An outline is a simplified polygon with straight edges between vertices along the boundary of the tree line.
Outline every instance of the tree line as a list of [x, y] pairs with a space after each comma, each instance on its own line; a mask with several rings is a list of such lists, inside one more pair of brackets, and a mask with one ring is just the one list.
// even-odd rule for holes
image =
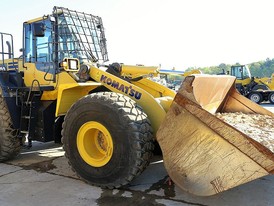
[[[251, 76], [258, 77], [270, 77], [273, 73], [274, 75], [274, 57], [273, 59], [267, 58], [268, 59], [248, 64], [251, 74]], [[226, 73], [228, 70], [230, 73], [230, 67], [233, 66], [229, 64], [221, 63], [221, 64], [217, 66], [203, 67], [198, 68], [190, 67], [185, 71], [190, 71], [194, 69], [198, 69], [202, 71], [205, 74], [220, 74], [224, 72]], [[239, 65], [241, 65], [238, 63], [232, 65]]]

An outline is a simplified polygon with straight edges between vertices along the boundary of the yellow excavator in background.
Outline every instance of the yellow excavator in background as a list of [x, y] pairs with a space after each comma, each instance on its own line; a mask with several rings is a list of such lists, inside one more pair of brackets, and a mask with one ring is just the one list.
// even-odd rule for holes
[[233, 65], [235, 66], [231, 66], [231, 70], [230, 74], [236, 77], [236, 86], [239, 92], [254, 102], [259, 103], [263, 101], [268, 101], [273, 104], [274, 104], [274, 75], [273, 73], [271, 77], [266, 77], [260, 78], [252, 77], [249, 69], [247, 65]]
[[98, 16], [55, 6], [52, 13], [23, 23], [23, 54], [18, 58], [14, 57], [12, 34], [0, 33], [0, 147], [0, 163], [16, 157], [27, 139], [30, 148], [32, 141], [48, 142], [49, 141], [62, 142], [66, 157], [74, 171], [88, 183], [106, 188], [118, 188], [127, 184], [143, 172], [148, 165], [153, 154], [154, 145], [157, 141], [162, 149], [165, 167], [172, 179], [180, 188], [197, 195], [212, 195], [274, 172], [274, 155], [270, 148], [259, 143], [216, 117], [215, 113], [230, 112], [237, 112], [266, 115], [273, 119], [274, 115], [241, 95], [235, 89], [235, 77], [227, 76], [218, 76], [196, 75], [187, 77], [178, 93], [147, 78], [159, 74], [159, 67], [133, 66], [116, 63], [106, 64], [108, 57], [105, 34], [102, 19]]

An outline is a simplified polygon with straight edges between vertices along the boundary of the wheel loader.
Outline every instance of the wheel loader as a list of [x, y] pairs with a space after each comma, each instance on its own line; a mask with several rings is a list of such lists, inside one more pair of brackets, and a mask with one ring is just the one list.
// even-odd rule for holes
[[258, 104], [264, 101], [268, 101], [272, 104], [274, 104], [274, 74], [269, 78], [267, 77], [259, 78], [251, 76], [250, 70], [249, 69], [247, 65], [234, 65], [232, 66], [231, 67], [231, 75], [236, 77], [237, 78], [236, 82], [236, 86], [239, 92], [254, 102], [258, 103]]
[[227, 76], [217, 76], [195, 75], [187, 77], [178, 92], [178, 93], [147, 78], [159, 73], [159, 67], [134, 66], [116, 63], [107, 64], [108, 56], [102, 19], [97, 16], [60, 7], [54, 7], [52, 13], [23, 23], [23, 42], [22, 55], [18, 58], [14, 58], [13, 43], [13, 36], [6, 33], [0, 33], [0, 53], [1, 57], [0, 68], [0, 113], [0, 161], [3, 162], [16, 157], [23, 146], [32, 147], [32, 141], [48, 142], [49, 141], [62, 142], [65, 154], [72, 168], [82, 179], [90, 184], [106, 188], [118, 188], [126, 185], [143, 172], [150, 162], [155, 144], [160, 144], [166, 169], [173, 181], [181, 188], [193, 194], [206, 196], [215, 194], [274, 172], [274, 156], [270, 148], [261, 144], [218, 118], [214, 114], [223, 112], [267, 115], [273, 121], [273, 114], [240, 95], [235, 88], [235, 77]]

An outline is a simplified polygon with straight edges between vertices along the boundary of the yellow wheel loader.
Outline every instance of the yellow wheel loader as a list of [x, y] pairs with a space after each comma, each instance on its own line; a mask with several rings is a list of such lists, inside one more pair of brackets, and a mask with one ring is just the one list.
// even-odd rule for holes
[[234, 65], [232, 66], [231, 67], [231, 75], [236, 77], [237, 78], [236, 82], [236, 86], [239, 92], [254, 102], [258, 103], [258, 104], [264, 101], [268, 101], [272, 104], [274, 104], [274, 73], [270, 78], [266, 77], [261, 78], [253, 77], [252, 77], [249, 69], [247, 65]]
[[12, 34], [0, 33], [0, 53], [1, 57], [0, 68], [0, 162], [15, 158], [27, 138], [28, 147], [32, 146], [32, 141], [47, 141], [63, 142], [63, 148], [70, 164], [79, 176], [90, 184], [108, 188], [118, 188], [127, 184], [144, 171], [149, 164], [153, 153], [155, 143], [159, 143], [163, 153], [164, 163], [170, 176], [180, 188], [197, 195], [212, 195], [274, 172], [274, 156], [270, 146], [265, 146], [217, 117], [216, 113], [239, 113], [266, 115], [272, 122], [274, 118], [272, 113], [253, 103], [235, 91], [235, 77], [195, 75], [186, 78], [178, 93], [147, 78], [159, 74], [159, 67], [132, 66], [117, 63], [107, 64], [108, 58], [103, 24], [100, 17], [55, 6], [52, 13], [23, 23], [23, 42], [22, 55], [18, 58], [14, 57]]

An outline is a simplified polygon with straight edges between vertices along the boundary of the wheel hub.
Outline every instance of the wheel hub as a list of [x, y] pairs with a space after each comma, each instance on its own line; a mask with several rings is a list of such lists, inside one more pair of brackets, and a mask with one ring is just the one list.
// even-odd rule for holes
[[101, 167], [107, 164], [110, 160], [112, 156], [113, 152], [113, 143], [112, 138], [109, 132], [104, 125], [101, 124], [97, 122], [91, 121], [82, 125], [78, 131], [77, 136], [77, 147], [80, 155], [86, 163], [94, 167]]
[[270, 97], [270, 101], [273, 102], [274, 102], [274, 94], [271, 94]]
[[253, 94], [250, 99], [254, 102], [256, 102], [256, 103], [260, 101], [260, 99], [259, 95], [255, 94]]

